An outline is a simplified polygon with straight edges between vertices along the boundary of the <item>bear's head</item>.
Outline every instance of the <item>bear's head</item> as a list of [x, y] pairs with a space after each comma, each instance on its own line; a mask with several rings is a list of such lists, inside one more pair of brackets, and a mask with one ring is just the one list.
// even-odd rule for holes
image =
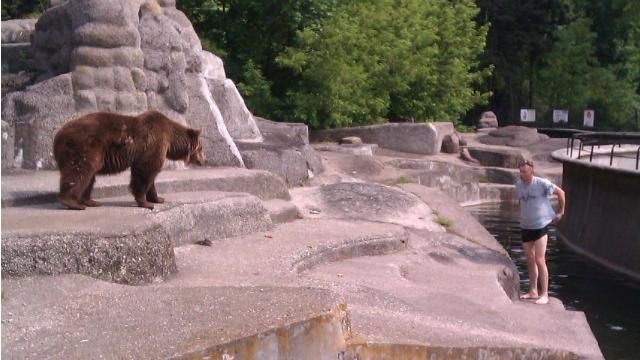
[[189, 128], [187, 132], [188, 132], [190, 144], [190, 148], [189, 152], [184, 161], [188, 165], [193, 162], [200, 166], [204, 166], [206, 161], [206, 157], [203, 148], [200, 137], [201, 133], [201, 129], [193, 129]]

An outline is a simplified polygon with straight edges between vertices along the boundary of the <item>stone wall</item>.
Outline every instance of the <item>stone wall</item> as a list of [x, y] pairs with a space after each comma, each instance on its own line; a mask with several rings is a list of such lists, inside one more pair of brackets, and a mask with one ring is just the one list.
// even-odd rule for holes
[[564, 159], [563, 164], [563, 187], [566, 193], [567, 201], [566, 211], [564, 219], [559, 225], [561, 235], [571, 247], [604, 265], [640, 279], [640, 213], [638, 209], [640, 202], [640, 171], [609, 169], [582, 161]]
[[439, 153], [442, 146], [443, 138], [447, 135], [454, 134], [455, 130], [452, 123], [448, 122], [435, 122], [431, 123], [395, 123], [338, 129], [322, 130], [315, 131], [311, 133], [311, 140], [317, 142], [328, 141], [337, 142], [343, 138], [353, 136], [361, 138], [366, 143], [372, 143], [377, 144], [381, 147], [393, 150], [428, 155], [434, 155]]

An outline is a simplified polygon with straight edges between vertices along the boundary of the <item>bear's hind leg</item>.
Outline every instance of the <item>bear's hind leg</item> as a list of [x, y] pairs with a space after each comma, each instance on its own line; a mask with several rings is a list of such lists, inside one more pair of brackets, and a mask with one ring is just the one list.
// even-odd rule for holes
[[82, 204], [83, 204], [89, 207], [96, 207], [101, 206], [101, 203], [97, 201], [91, 199], [91, 195], [95, 182], [95, 174], [91, 179], [87, 187], [83, 193], [82, 200]]
[[146, 198], [149, 202], [154, 203], [164, 203], [164, 198], [158, 196], [155, 186], [155, 181], [154, 181], [148, 191], [146, 195]]
[[70, 176], [68, 171], [61, 170], [60, 188], [59, 199], [61, 203], [70, 209], [77, 210], [83, 210], [87, 207], [82, 203], [82, 199], [81, 195], [88, 184], [87, 177], [79, 173]]

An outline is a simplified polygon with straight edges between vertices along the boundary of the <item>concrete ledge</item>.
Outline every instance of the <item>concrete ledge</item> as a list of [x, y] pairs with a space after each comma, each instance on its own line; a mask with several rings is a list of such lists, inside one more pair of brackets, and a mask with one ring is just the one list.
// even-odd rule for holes
[[327, 151], [354, 155], [361, 156], [373, 156], [378, 148], [378, 144], [344, 144], [322, 143], [314, 146], [315, 149], [319, 151]]
[[334, 314], [326, 314], [295, 323], [286, 325], [225, 344], [171, 358], [174, 359], [244, 359], [251, 360], [274, 359], [340, 359], [345, 353], [345, 324], [349, 322], [338, 309]]
[[567, 156], [565, 150], [558, 150], [552, 155], [563, 162], [563, 185], [567, 198], [569, 199], [564, 220], [559, 223], [559, 232], [573, 250], [582, 254], [613, 270], [626, 274], [640, 280], [640, 263], [637, 258], [640, 254], [640, 243], [638, 239], [640, 224], [637, 220], [638, 205], [640, 201], [640, 171], [606, 165], [591, 163], [585, 160], [574, 159]]
[[[156, 181], [157, 192], [163, 197], [165, 193], [176, 192], [203, 191], [222, 191], [250, 193], [262, 199], [290, 199], [286, 183], [279, 177], [266, 171], [235, 168], [200, 168], [181, 170], [165, 170], [160, 173]], [[18, 206], [56, 202], [59, 183], [59, 171], [40, 171], [14, 170], [3, 172], [2, 177], [2, 207]], [[129, 171], [113, 176], [98, 176], [93, 194], [95, 198], [102, 198], [120, 196], [128, 194]]]
[[[58, 274], [79, 273], [112, 282], [135, 285], [164, 279], [176, 271], [176, 266], [172, 241], [166, 230], [156, 223], [140, 229], [131, 229], [108, 232], [74, 231], [70, 232], [62, 230], [52, 231], [27, 231], [11, 232], [3, 223], [2, 244], [2, 276], [20, 276], [42, 274], [54, 275]], [[3, 214], [3, 222], [7, 215]]]
[[272, 223], [266, 210], [259, 199], [251, 195], [238, 193], [200, 192], [168, 195], [165, 204], [157, 205], [153, 211], [136, 207], [124, 197], [104, 200], [103, 206], [80, 211], [61, 210], [51, 205], [3, 209], [2, 221], [2, 275], [21, 275], [78, 273], [117, 283], [139, 284], [165, 278], [176, 270], [173, 247], [200, 240], [224, 238], [272, 229]]
[[454, 133], [455, 131], [452, 123], [448, 122], [434, 122], [430, 123], [395, 123], [357, 127], [313, 131], [310, 135], [312, 141], [317, 142], [322, 142], [326, 141], [337, 142], [341, 139], [346, 137], [355, 136], [360, 138], [366, 143], [372, 143], [388, 149], [413, 153], [428, 155], [434, 155], [439, 153], [442, 145], [442, 141], [445, 135]]
[[415, 184], [402, 184], [401, 188], [416, 195], [431, 207], [437, 215], [443, 221], [449, 221], [448, 231], [467, 240], [479, 245], [491, 251], [486, 254], [476, 254], [477, 258], [483, 257], [502, 265], [502, 269], [497, 272], [496, 279], [510, 299], [514, 301], [518, 299], [519, 295], [519, 276], [518, 271], [514, 263], [510, 260], [506, 251], [494, 237], [472, 216], [454, 200], [438, 189], [429, 188]]
[[286, 201], [278, 199], [273, 199], [262, 202], [267, 210], [271, 219], [272, 223], [277, 224], [290, 222], [302, 218], [302, 215], [297, 207], [293, 203]]
[[488, 166], [518, 169], [520, 163], [524, 160], [523, 152], [518, 149], [499, 148], [479, 147], [468, 147], [469, 153], [483, 165]]
[[374, 256], [387, 254], [401, 251], [406, 249], [408, 244], [409, 236], [405, 230], [398, 233], [376, 235], [372, 235], [360, 238], [350, 239], [342, 243], [330, 245], [324, 245], [313, 248], [298, 256], [292, 265], [292, 271], [299, 273], [308, 270], [318, 265], [351, 258], [366, 256]]
[[318, 359], [331, 353], [336, 359], [338, 351], [344, 351], [343, 316], [337, 309], [338, 300], [330, 291], [318, 289], [261, 286], [257, 287], [197, 287], [187, 288], [153, 287], [95, 286], [78, 275], [52, 278], [3, 279], [2, 358], [40, 358], [75, 359], [105, 358], [114, 359], [158, 359], [163, 358], [200, 359], [219, 354], [219, 360], [225, 353], [237, 359], [291, 358]]
[[538, 348], [533, 348], [483, 347], [449, 347], [408, 344], [353, 343], [348, 345], [347, 350], [346, 360], [370, 359], [370, 360], [379, 359], [543, 359], [566, 360], [576, 360], [582, 358], [576, 354], [568, 351]]

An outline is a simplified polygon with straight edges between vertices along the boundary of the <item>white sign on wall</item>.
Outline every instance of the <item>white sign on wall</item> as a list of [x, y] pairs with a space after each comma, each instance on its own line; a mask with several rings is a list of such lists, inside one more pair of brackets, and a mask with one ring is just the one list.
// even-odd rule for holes
[[553, 123], [568, 123], [568, 114], [569, 114], [568, 110], [553, 110]]
[[595, 111], [593, 110], [588, 109], [584, 111], [584, 118], [583, 123], [585, 127], [594, 127]]
[[523, 122], [535, 122], [535, 109], [521, 109], [520, 112], [520, 121]]

